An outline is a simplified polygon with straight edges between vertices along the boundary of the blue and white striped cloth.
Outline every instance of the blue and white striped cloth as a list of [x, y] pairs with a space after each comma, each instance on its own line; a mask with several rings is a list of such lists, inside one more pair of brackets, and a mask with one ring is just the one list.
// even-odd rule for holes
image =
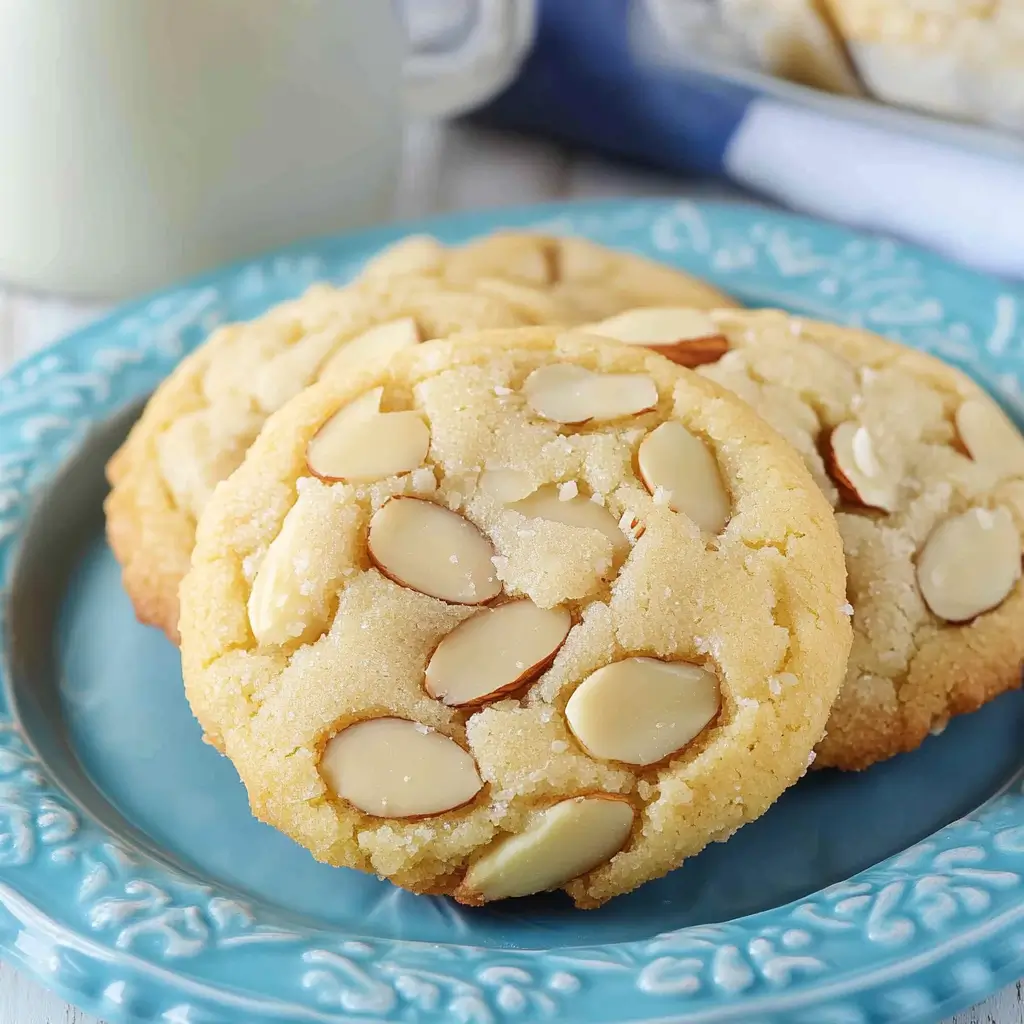
[[912, 239], [974, 266], [1015, 278], [1024, 278], [1024, 162], [996, 157], [795, 106], [760, 94], [749, 88], [697, 72], [668, 70], [637, 60], [630, 43], [630, 0], [540, 0], [537, 41], [515, 82], [476, 116], [488, 124], [547, 136], [569, 144], [687, 176], [721, 174], [757, 193], [807, 213]]

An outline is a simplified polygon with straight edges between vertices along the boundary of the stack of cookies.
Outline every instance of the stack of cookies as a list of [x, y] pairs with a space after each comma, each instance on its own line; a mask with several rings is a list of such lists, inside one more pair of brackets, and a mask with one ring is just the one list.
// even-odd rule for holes
[[208, 741], [232, 759], [256, 813], [329, 863], [375, 873], [415, 892], [447, 894], [468, 905], [563, 887], [580, 907], [593, 907], [664, 873], [763, 813], [811, 764], [856, 770], [915, 747], [931, 732], [1019, 683], [1022, 652], [1021, 534], [1024, 529], [1024, 440], [992, 400], [966, 377], [937, 360], [861, 331], [735, 307], [724, 294], [673, 269], [577, 240], [504, 232], [453, 250], [417, 236], [383, 253], [347, 288], [318, 287], [252, 322], [222, 328], [159, 388], [109, 469], [108, 533], [138, 615], [181, 644], [186, 693]]
[[746, 61], [774, 75], [835, 93], [866, 95], [883, 102], [916, 109], [947, 118], [977, 122], [1019, 133], [1024, 132], [1024, 90], [1020, 87], [1024, 45], [1024, 7], [1019, 0], [666, 0], [657, 4], [681, 26], [719, 25], [718, 53], [739, 50]]

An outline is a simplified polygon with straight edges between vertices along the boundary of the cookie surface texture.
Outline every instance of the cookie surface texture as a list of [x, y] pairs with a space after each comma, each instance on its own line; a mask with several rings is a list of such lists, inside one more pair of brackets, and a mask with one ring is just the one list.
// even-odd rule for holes
[[401, 346], [462, 331], [552, 322], [570, 324], [649, 302], [681, 302], [702, 307], [730, 302], [714, 288], [671, 268], [587, 242], [504, 232], [458, 248], [444, 248], [432, 239], [414, 238], [385, 251], [352, 287], [337, 288], [321, 285], [252, 321], [221, 327], [159, 386], [127, 440], [107, 467], [112, 490], [106, 505], [108, 538], [122, 568], [124, 583], [140, 620], [156, 626], [177, 643], [178, 587], [189, 563], [197, 519], [214, 487], [237, 466], [268, 415], [322, 374], [347, 373], [364, 358], [384, 358]]
[[[761, 814], [805, 770], [840, 684], [850, 637], [841, 546], [831, 510], [797, 455], [742, 403], [714, 384], [649, 352], [551, 328], [527, 328], [422, 344], [360, 378], [319, 382], [274, 415], [236, 473], [215, 492], [200, 526], [192, 570], [182, 585], [182, 652], [188, 698], [209, 739], [233, 759], [257, 815], [306, 846], [322, 861], [376, 873], [416, 892], [450, 893], [470, 904], [564, 886], [579, 906], [592, 907], [657, 876]], [[366, 435], [401, 439], [376, 450], [379, 471], [401, 463], [406, 472], [383, 477], [356, 456]]]
[[105, 505], [108, 538], [123, 570], [123, 581], [140, 620], [158, 627], [177, 642], [178, 588], [189, 564], [197, 520], [216, 485], [237, 467], [268, 415], [324, 373], [348, 373], [352, 366], [425, 338], [442, 337], [464, 329], [518, 326], [525, 320], [502, 299], [468, 291], [442, 290], [431, 282], [411, 281], [340, 289], [317, 285], [301, 298], [279, 305], [254, 321], [228, 325], [217, 330], [206, 343], [185, 359], [157, 389], [126, 441], [106, 468], [112, 488]]
[[847, 556], [849, 609], [853, 617], [854, 639], [847, 677], [819, 748], [816, 765], [858, 769], [915, 747], [955, 715], [969, 712], [1020, 683], [1024, 646], [1024, 585], [1021, 581], [1021, 536], [1024, 531], [1024, 439], [991, 397], [961, 372], [932, 357], [864, 331], [791, 317], [778, 311], [643, 311], [592, 328], [640, 344], [658, 337], [666, 347], [696, 345], [709, 359], [697, 371], [736, 392], [795, 447], [835, 508]]
[[604, 247], [587, 239], [516, 231], [500, 231], [456, 247], [445, 247], [429, 236], [411, 236], [384, 250], [364, 268], [363, 277], [369, 279], [415, 276], [433, 279], [449, 287], [471, 287], [509, 300], [532, 323], [574, 324], [605, 317], [636, 306], [684, 305], [702, 309], [735, 306], [735, 302], [714, 286], [677, 268], [632, 253]]

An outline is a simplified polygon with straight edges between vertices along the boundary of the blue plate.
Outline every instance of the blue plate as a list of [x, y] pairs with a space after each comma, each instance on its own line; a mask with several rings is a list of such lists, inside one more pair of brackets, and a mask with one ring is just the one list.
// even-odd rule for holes
[[1023, 294], [907, 247], [756, 208], [644, 201], [559, 206], [473, 214], [310, 244], [213, 274], [133, 305], [23, 363], [0, 382], [0, 565], [6, 588], [0, 632], [0, 954], [62, 995], [110, 1021], [160, 1021], [169, 1024], [361, 1021], [491, 1024], [507, 1021], [619, 1022], [718, 1021], [856, 1024], [939, 1020], [1024, 973], [1024, 799], [1022, 788], [1024, 697], [1010, 694], [931, 739], [918, 751], [858, 775], [814, 774], [785, 795], [765, 817], [665, 878], [593, 912], [575, 911], [559, 895], [474, 910], [406, 893], [364, 875], [315, 864], [306, 852], [249, 817], [243, 790], [229, 763], [204, 746], [183, 698], [177, 652], [158, 634], [136, 624], [102, 533], [103, 461], [121, 440], [142, 397], [219, 322], [252, 316], [319, 279], [347, 280], [373, 251], [407, 230], [428, 230], [453, 243], [504, 224], [573, 233], [657, 257], [711, 278], [743, 300], [866, 326], [933, 351], [964, 367], [989, 387], [1020, 420], [1024, 357]]

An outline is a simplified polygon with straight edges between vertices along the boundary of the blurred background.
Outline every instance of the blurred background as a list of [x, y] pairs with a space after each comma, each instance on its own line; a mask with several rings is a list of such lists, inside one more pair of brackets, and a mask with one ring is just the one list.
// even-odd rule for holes
[[[303, 238], [459, 204], [514, 203], [578, 193], [580, 185], [557, 169], [614, 164], [624, 175], [605, 189], [737, 195], [900, 236], [1010, 278], [1024, 275], [1024, 0], [147, 0], [0, 0], [0, 280], [15, 288], [97, 299], [135, 294], [199, 270]], [[502, 151], [524, 176], [511, 177], [481, 155], [479, 179], [493, 183], [458, 200], [441, 195], [478, 155]], [[454, 119], [475, 145], [447, 153], [442, 122]]]
[[541, 0], [535, 43], [515, 81], [478, 115], [481, 122], [545, 137], [675, 174], [683, 181], [699, 176], [717, 177], [803, 212], [897, 234], [998, 273], [1024, 275], [1024, 3], [935, 0], [587, 0]]

